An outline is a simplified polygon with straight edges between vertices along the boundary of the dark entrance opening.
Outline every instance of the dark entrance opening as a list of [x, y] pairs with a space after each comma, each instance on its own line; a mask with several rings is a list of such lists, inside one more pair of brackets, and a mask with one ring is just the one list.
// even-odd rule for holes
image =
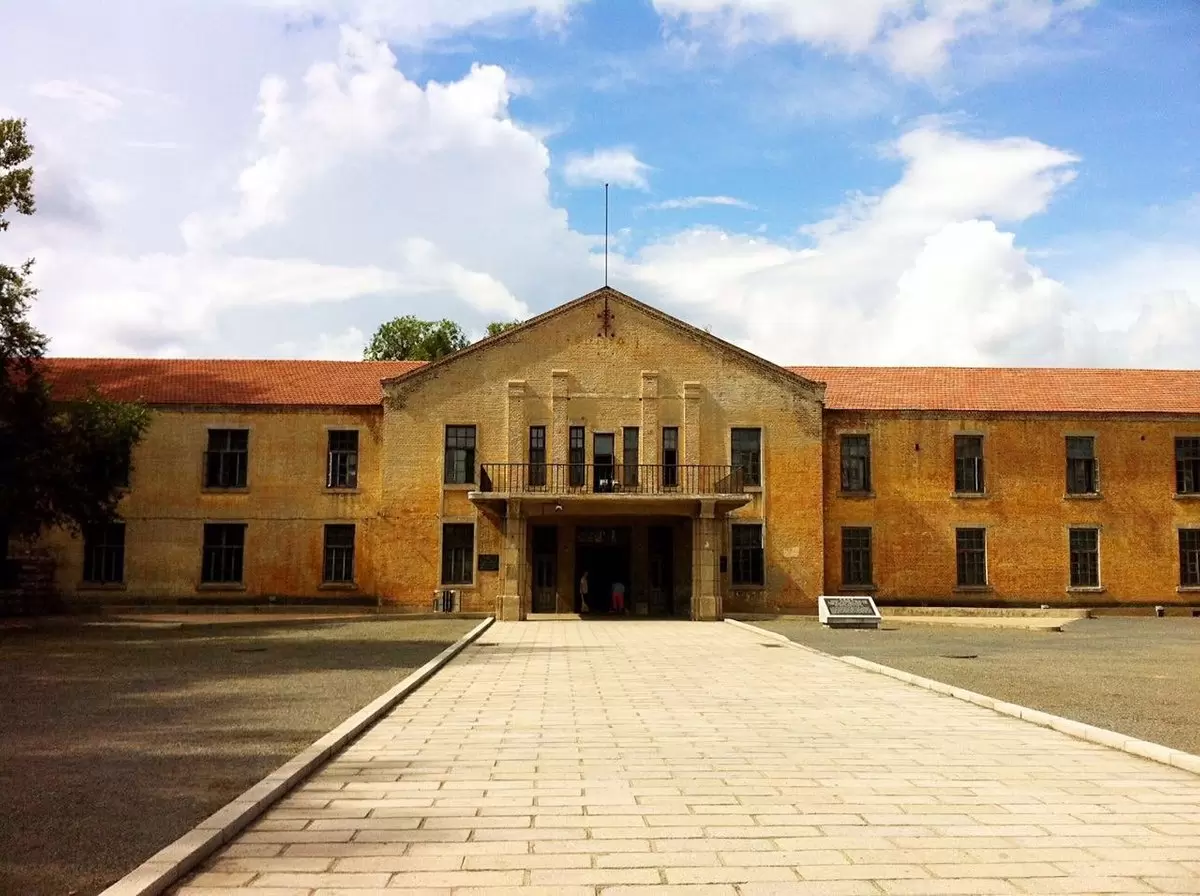
[[674, 530], [669, 526], [653, 526], [648, 529], [649, 589], [649, 614], [659, 616], [674, 615]]
[[533, 559], [533, 602], [532, 611], [536, 613], [552, 613], [557, 611], [557, 526], [534, 526], [532, 535]]
[[625, 587], [628, 608], [628, 597], [631, 590], [631, 526], [582, 526], [577, 529], [576, 557], [575, 612], [583, 612], [580, 585], [583, 575], [588, 574], [588, 610], [592, 615], [609, 613], [612, 608], [612, 588], [614, 583], [621, 582]]

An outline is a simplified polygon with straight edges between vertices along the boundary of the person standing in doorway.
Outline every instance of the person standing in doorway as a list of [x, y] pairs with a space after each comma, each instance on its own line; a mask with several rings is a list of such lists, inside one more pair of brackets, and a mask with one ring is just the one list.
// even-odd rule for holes
[[590, 611], [588, 604], [588, 574], [586, 570], [581, 577], [579, 585], [581, 600], [581, 613], [589, 613]]
[[625, 592], [625, 586], [621, 581], [615, 581], [612, 587], [612, 607], [614, 612], [621, 614], [625, 614], [625, 606], [624, 602]]

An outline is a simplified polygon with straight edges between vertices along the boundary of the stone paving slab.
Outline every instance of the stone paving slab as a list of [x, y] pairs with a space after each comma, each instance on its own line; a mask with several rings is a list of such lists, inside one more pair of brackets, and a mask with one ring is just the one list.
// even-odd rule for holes
[[182, 896], [366, 896], [370, 894], [670, 894], [862, 894], [1200, 893], [1200, 777], [889, 679], [733, 626], [679, 622], [554, 622], [499, 624], [260, 820], [175, 892]]

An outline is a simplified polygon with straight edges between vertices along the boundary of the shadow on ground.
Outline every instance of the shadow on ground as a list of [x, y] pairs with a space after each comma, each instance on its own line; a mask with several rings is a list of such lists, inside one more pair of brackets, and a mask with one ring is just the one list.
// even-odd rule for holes
[[0, 819], [0, 893], [55, 896], [97, 893], [430, 659], [476, 624], [468, 620], [408, 621], [372, 620], [334, 623], [143, 629], [90, 627], [0, 631], [0, 789], [6, 804]]

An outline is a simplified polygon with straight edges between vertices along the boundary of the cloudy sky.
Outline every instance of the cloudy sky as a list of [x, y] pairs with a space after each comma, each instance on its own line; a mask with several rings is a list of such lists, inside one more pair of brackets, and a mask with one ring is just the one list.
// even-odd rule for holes
[[603, 182], [611, 182], [611, 284], [783, 364], [1200, 365], [1200, 4], [1190, 0], [447, 0], [0, 0], [0, 114], [26, 117], [36, 148], [39, 213], [0, 236], [0, 258], [37, 257], [37, 320], [58, 355], [354, 358], [379, 322], [404, 313], [456, 319], [474, 336], [490, 321], [525, 318], [603, 283]]

